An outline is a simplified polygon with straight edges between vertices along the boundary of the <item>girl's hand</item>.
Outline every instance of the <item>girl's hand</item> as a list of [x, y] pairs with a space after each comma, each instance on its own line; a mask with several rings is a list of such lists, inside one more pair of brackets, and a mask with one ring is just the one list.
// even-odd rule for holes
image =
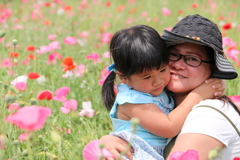
[[208, 79], [203, 83], [192, 91], [192, 93], [196, 93], [199, 97], [201, 97], [202, 100], [206, 99], [210, 99], [219, 97], [224, 95], [225, 87], [225, 83], [222, 79], [218, 79], [212, 78], [210, 79]]
[[214, 78], [210, 78], [206, 80], [205, 79], [205, 83], [209, 83], [213, 82], [212, 87], [212, 88], [216, 90], [214, 94], [215, 98], [221, 97], [221, 96], [225, 95], [226, 83], [226, 81], [221, 79], [220, 80], [219, 78], [220, 82], [214, 82], [215, 79]]
[[[118, 137], [110, 135], [106, 135], [100, 138], [100, 142], [105, 145], [105, 147], [115, 158], [115, 159], [119, 157], [120, 157], [120, 152], [122, 152], [126, 150], [128, 143], [128, 142]], [[126, 152], [125, 156], [129, 158], [131, 160], [133, 159], [133, 154], [132, 156], [133, 149], [131, 148], [130, 150]], [[111, 157], [107, 157], [109, 158], [105, 158], [105, 160], [113, 160], [113, 158]], [[119, 159], [124, 160], [122, 157]]]

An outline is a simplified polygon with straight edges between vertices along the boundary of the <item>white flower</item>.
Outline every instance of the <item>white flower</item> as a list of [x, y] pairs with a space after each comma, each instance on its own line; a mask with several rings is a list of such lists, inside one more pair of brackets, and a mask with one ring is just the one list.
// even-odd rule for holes
[[41, 77], [37, 78], [38, 85], [39, 83], [40, 85], [44, 83], [45, 81], [46, 83], [46, 78], [43, 76], [39, 76]]
[[19, 76], [12, 81], [11, 80], [11, 84], [14, 86], [16, 83], [20, 82], [24, 82], [27, 83], [28, 77], [29, 76], [21, 75], [23, 76]]
[[79, 112], [79, 116], [83, 117], [84, 116], [91, 118], [94, 116], [95, 111], [92, 109], [90, 108], [92, 108], [91, 101], [83, 101], [82, 104], [83, 109]]

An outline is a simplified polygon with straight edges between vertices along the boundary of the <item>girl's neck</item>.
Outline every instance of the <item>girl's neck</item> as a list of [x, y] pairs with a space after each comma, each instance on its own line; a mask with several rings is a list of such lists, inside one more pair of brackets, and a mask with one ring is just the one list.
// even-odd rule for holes
[[188, 94], [184, 93], [175, 93], [174, 96], [175, 106], [177, 106], [185, 99]]

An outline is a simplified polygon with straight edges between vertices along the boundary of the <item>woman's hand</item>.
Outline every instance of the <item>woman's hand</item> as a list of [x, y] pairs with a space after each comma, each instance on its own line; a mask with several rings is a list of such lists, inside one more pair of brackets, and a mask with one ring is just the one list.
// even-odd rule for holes
[[[128, 142], [118, 137], [110, 135], [106, 135], [100, 138], [100, 142], [105, 145], [105, 148], [116, 158], [120, 156], [120, 152], [125, 152], [128, 145]], [[133, 160], [133, 156], [132, 154], [133, 150], [131, 147], [130, 150], [127, 151], [125, 155], [127, 157], [131, 160], [132, 158]], [[108, 160], [113, 160], [113, 158], [111, 157], [109, 157], [104, 159]], [[121, 160], [125, 160], [122, 158], [121, 156]]]

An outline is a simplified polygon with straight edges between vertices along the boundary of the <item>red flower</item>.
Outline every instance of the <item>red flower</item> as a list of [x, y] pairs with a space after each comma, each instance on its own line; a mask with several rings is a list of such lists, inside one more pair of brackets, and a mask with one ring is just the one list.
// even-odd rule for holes
[[179, 15], [183, 14], [183, 10], [179, 10], [178, 13]]
[[111, 2], [109, 0], [105, 5], [107, 6], [105, 7], [109, 7], [111, 4]]
[[195, 3], [193, 3], [191, 7], [193, 8], [197, 8], [197, 4]]
[[45, 3], [44, 5], [47, 7], [51, 6], [51, 3]]
[[37, 58], [33, 55], [35, 54], [29, 54], [27, 58], [27, 59], [31, 59], [32, 60]]
[[38, 100], [42, 100], [45, 99], [50, 100], [54, 97], [53, 96], [52, 92], [48, 90], [44, 90], [44, 91], [39, 92], [38, 97], [37, 95]]
[[33, 46], [30, 46], [26, 47], [26, 50], [29, 51], [34, 51], [35, 49], [35, 47]]
[[40, 77], [40, 75], [39, 74], [35, 72], [32, 72], [28, 74], [28, 78], [31, 79], [36, 79]]
[[15, 52], [10, 52], [9, 56], [13, 58], [14, 57], [18, 57], [19, 55], [19, 53]]
[[77, 65], [74, 65], [72, 58], [73, 57], [68, 57], [63, 60], [61, 65], [65, 66], [64, 67], [63, 71], [65, 72], [65, 71], [74, 69], [76, 66]]
[[232, 27], [231, 23], [227, 23], [221, 27], [223, 28], [221, 29], [226, 30], [233, 28]]
[[236, 157], [232, 160], [240, 160], [240, 157]]

